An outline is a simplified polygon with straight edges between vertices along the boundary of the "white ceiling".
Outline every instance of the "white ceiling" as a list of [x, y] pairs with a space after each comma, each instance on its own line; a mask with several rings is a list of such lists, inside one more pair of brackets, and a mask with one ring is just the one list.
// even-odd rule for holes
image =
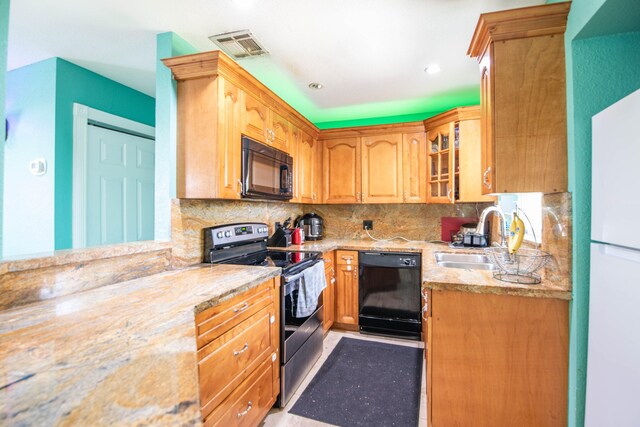
[[[155, 92], [156, 34], [168, 31], [175, 32], [201, 51], [217, 49], [207, 36], [247, 28], [270, 50], [270, 56], [239, 61], [242, 65], [314, 122], [353, 118], [353, 110], [363, 116], [407, 114], [430, 108], [430, 102], [462, 90], [471, 90], [478, 87], [477, 64], [465, 54], [480, 13], [545, 3], [544, 0], [165, 0], [12, 0], [10, 15], [8, 64], [9, 70], [52, 57], [57, 56], [151, 95]], [[436, 62], [441, 66], [442, 72], [432, 77], [423, 71], [427, 65]], [[312, 81], [324, 83], [324, 90], [312, 91], [307, 86]]]

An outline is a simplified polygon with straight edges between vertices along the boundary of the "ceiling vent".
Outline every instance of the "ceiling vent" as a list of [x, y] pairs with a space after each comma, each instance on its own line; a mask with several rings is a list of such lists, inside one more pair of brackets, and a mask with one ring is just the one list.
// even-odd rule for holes
[[236, 31], [210, 36], [209, 39], [219, 46], [223, 51], [231, 56], [235, 59], [239, 59], [267, 54], [269, 53], [253, 35], [249, 30], [242, 30], [240, 31]]

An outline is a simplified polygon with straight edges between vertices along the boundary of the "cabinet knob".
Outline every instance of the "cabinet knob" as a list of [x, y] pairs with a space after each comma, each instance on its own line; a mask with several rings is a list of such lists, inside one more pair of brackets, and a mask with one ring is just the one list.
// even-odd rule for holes
[[361, 200], [361, 193], [359, 192], [357, 192], [356, 199], [359, 203]]
[[447, 197], [450, 202], [453, 203], [454, 203], [454, 201], [452, 197], [451, 198], [452, 193], [452, 189], [450, 188], [449, 188], [447, 193]]
[[237, 182], [237, 190], [238, 194], [242, 195], [242, 191], [243, 187], [241, 179], [238, 179]]
[[488, 176], [491, 171], [491, 167], [489, 165], [483, 174], [483, 184], [486, 188], [491, 189], [492, 187], [490, 182], [489, 181], [489, 176]]

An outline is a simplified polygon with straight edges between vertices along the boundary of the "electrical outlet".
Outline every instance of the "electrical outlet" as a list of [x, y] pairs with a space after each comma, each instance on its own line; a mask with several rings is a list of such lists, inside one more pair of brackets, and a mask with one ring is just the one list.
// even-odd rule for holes
[[371, 220], [363, 220], [363, 229], [367, 230], [373, 230], [373, 221]]

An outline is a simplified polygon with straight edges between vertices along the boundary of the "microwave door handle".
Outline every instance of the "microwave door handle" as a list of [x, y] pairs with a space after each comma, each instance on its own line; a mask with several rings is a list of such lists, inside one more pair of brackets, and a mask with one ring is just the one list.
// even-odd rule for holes
[[280, 168], [280, 192], [283, 193], [287, 191], [289, 187], [289, 177], [290, 179], [289, 167], [286, 165], [281, 165]]

